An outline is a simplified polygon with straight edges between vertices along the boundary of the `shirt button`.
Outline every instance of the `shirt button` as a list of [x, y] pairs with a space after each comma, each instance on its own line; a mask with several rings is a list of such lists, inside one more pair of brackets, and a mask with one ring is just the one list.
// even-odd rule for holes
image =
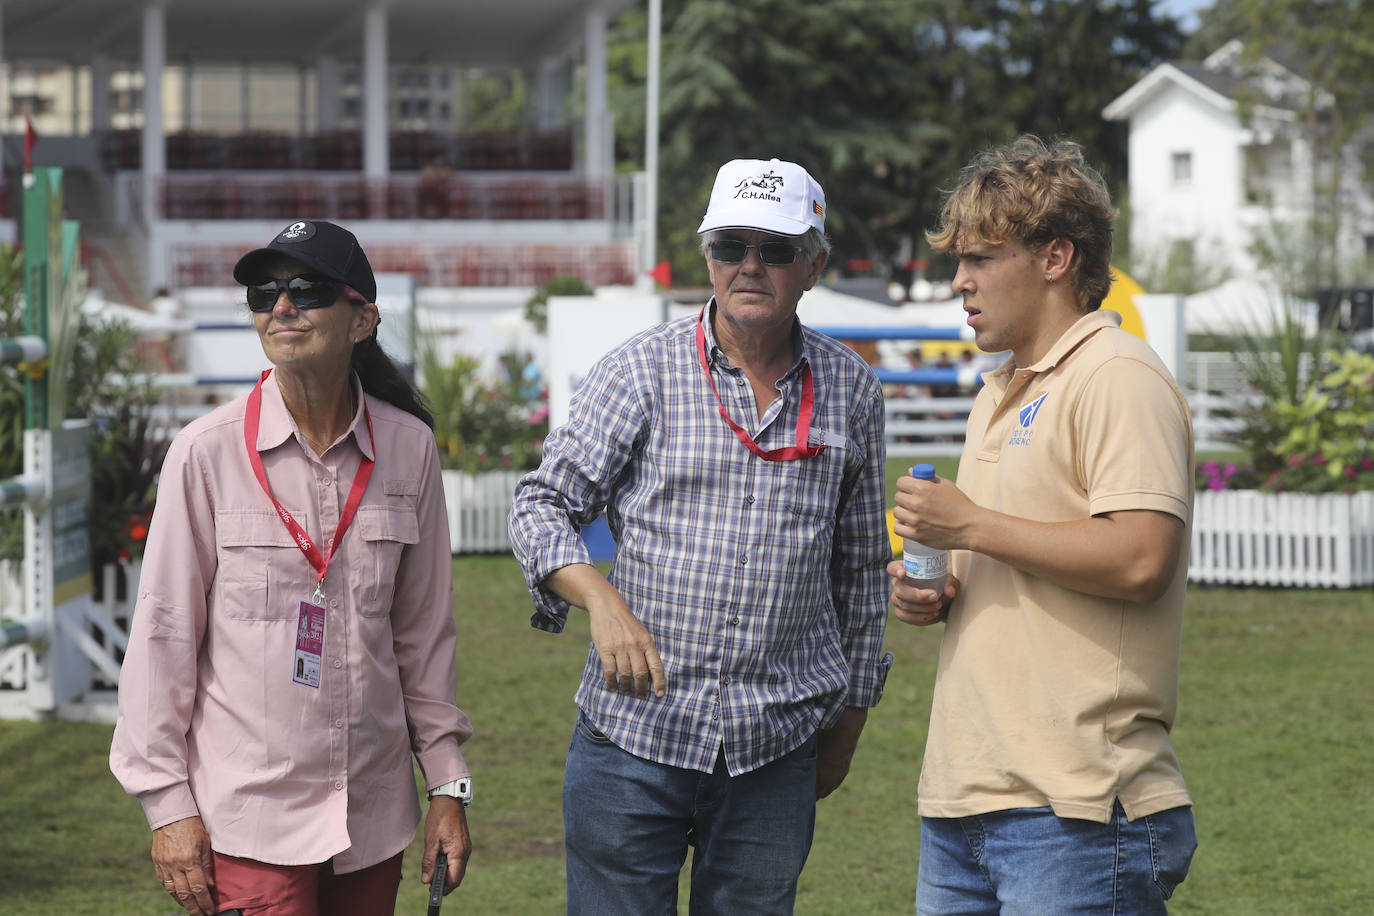
[[744, 566], [747, 565], [748, 559], [747, 555], [741, 555], [739, 559], [740, 566]]
[[731, 680], [729, 676], [723, 676], [722, 679], [722, 684], [727, 686], [730, 684]]
[[735, 380], [736, 385], [741, 387], [744, 386], [746, 380], [741, 377], [737, 377]]
[[337, 608], [339, 603], [337, 599], [331, 599], [329, 602], [329, 606], [333, 608]]
[[729, 625], [738, 625], [741, 619], [737, 616], [730, 618]]
[[755, 497], [751, 494], [746, 496], [745, 500], [747, 504], [752, 505], [755, 501]]
[[340, 720], [336, 720], [334, 724], [336, 728], [342, 728], [344, 724], [343, 719], [338, 719]]
[[334, 668], [341, 668], [342, 664], [341, 660], [337, 658], [333, 660], [332, 664]]
[[717, 713], [713, 713], [711, 717], [713, 721], [718, 720], [719, 717]]
[[322, 477], [320, 480], [320, 484], [323, 486], [327, 486], [331, 485], [331, 479], [328, 477]]
[[336, 790], [343, 790], [345, 784], [341, 781], [335, 781], [334, 786]]

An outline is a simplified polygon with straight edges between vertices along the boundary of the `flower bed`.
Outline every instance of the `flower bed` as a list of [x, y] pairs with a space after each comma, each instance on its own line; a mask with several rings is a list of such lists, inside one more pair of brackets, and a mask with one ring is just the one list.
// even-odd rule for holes
[[1195, 499], [1189, 581], [1216, 584], [1302, 586], [1349, 588], [1374, 584], [1374, 492], [1309, 494], [1264, 492], [1256, 490], [1200, 490]]

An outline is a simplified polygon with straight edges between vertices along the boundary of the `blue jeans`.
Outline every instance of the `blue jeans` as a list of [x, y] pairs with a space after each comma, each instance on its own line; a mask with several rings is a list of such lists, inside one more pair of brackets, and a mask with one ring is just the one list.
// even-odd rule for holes
[[814, 736], [793, 752], [751, 772], [731, 778], [721, 757], [712, 774], [669, 766], [636, 757], [615, 746], [580, 714], [568, 752], [563, 795], [567, 878], [567, 913], [594, 916], [676, 914], [678, 882], [689, 844], [695, 847], [691, 876], [690, 914], [791, 914], [798, 880], [810, 848], [814, 830], [817, 742]]
[[1049, 807], [1017, 809], [961, 818], [923, 818], [916, 898], [917, 916], [1038, 916], [1080, 914], [1123, 916], [1166, 913], [1165, 902], [1186, 875], [1197, 844], [1191, 808], [1179, 807], [1128, 821], [1118, 801], [1109, 824], [1057, 817]]

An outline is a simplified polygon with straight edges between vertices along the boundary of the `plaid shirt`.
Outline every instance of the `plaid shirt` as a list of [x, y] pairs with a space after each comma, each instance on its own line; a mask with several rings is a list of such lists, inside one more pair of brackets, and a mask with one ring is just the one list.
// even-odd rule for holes
[[746, 377], [717, 347], [709, 319], [704, 325], [712, 376], [729, 414], [766, 449], [794, 444], [804, 363], [813, 368], [815, 403], [811, 429], [845, 437], [815, 458], [770, 463], [749, 452], [721, 419], [693, 344], [697, 318], [676, 320], [639, 334], [601, 358], [572, 399], [569, 422], [547, 437], [541, 467], [520, 480], [511, 514], [511, 535], [534, 601], [533, 627], [559, 633], [569, 605], [540, 584], [551, 573], [569, 564], [591, 562], [578, 531], [605, 510], [618, 547], [609, 579], [651, 635], [665, 666], [668, 691], [664, 699], [625, 697], [607, 687], [593, 646], [575, 700], [597, 728], [631, 754], [667, 765], [711, 772], [721, 749], [733, 776], [757, 768], [795, 749], [817, 731], [833, 724], [844, 707], [876, 705], [892, 658], [882, 652], [887, 600], [885, 564], [891, 557], [884, 512], [884, 426], [881, 388], [873, 372], [854, 351], [797, 323], [794, 328], [795, 363], [779, 383], [780, 393], [760, 421]]

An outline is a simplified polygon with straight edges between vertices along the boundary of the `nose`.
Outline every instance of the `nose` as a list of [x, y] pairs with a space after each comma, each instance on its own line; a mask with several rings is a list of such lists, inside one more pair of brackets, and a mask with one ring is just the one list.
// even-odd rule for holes
[[272, 314], [279, 317], [285, 315], [289, 315], [294, 314], [297, 310], [295, 304], [291, 301], [287, 291], [283, 289], [279, 291], [272, 310]]
[[969, 272], [962, 261], [957, 266], [955, 275], [951, 283], [952, 291], [958, 294], [964, 294], [972, 291], [972, 282], [969, 276]]

